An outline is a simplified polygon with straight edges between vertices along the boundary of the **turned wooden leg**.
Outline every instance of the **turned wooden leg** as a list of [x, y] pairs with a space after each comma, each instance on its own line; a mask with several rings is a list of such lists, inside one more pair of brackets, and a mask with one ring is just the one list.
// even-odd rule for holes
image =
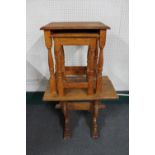
[[64, 95], [64, 91], [63, 78], [62, 64], [62, 60], [63, 56], [62, 57], [63, 53], [61, 51], [61, 46], [59, 42], [59, 40], [55, 39], [54, 40], [55, 44], [54, 48], [56, 49], [54, 49], [55, 51], [56, 68], [56, 73], [57, 87], [58, 92], [59, 96], [63, 96]]
[[94, 60], [95, 56], [96, 44], [96, 39], [92, 40], [89, 47], [88, 53], [87, 64], [88, 62], [87, 67], [87, 71], [88, 85], [88, 95], [92, 95], [94, 92]]
[[62, 72], [63, 80], [65, 80], [65, 61], [64, 52], [64, 48], [62, 44], [61, 49], [61, 53], [62, 51], [61, 58], [62, 56], [61, 61], [62, 59], [61, 63], [62, 61], [62, 66], [61, 64], [62, 68]]
[[100, 48], [99, 62], [98, 64], [97, 73], [96, 86], [96, 92], [97, 94], [100, 93], [102, 85], [102, 75], [103, 61], [103, 48]]
[[98, 38], [96, 41], [96, 47], [94, 59], [94, 82], [95, 94], [96, 92], [96, 85], [97, 81], [96, 83], [97, 77], [97, 72], [98, 58]]
[[98, 131], [97, 119], [99, 112], [99, 101], [95, 101], [93, 104], [93, 112], [92, 125], [92, 138], [96, 139], [97, 137], [98, 139], [98, 134], [99, 136]]
[[100, 93], [102, 85], [102, 75], [104, 60], [103, 55], [104, 57], [103, 53], [103, 49], [105, 44], [106, 35], [106, 31], [102, 30], [100, 30], [100, 40], [99, 41], [100, 51], [98, 63], [97, 69], [97, 73], [96, 86], [96, 92], [97, 94]]
[[65, 140], [70, 138], [71, 137], [70, 128], [69, 112], [67, 102], [61, 102], [62, 109], [64, 114], [64, 138]]
[[44, 33], [45, 39], [45, 43], [48, 50], [48, 62], [50, 74], [50, 90], [53, 95], [57, 94], [56, 93], [56, 84], [54, 72], [54, 67], [52, 53], [51, 49], [52, 47], [52, 41], [50, 31], [46, 31], [45, 29]]
[[98, 40], [96, 40], [96, 46], [95, 55], [94, 66], [95, 74], [96, 72], [98, 60]]

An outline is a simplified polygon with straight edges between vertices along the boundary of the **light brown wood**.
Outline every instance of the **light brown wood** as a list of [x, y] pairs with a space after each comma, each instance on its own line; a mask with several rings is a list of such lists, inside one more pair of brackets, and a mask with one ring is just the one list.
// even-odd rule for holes
[[87, 62], [87, 71], [88, 85], [88, 95], [92, 95], [94, 92], [94, 82], [93, 84], [94, 78], [94, 61], [95, 55], [96, 45], [96, 41], [95, 37], [92, 41], [91, 39], [91, 42], [89, 46]]
[[87, 70], [87, 68], [85, 65], [84, 67], [80, 66], [66, 66], [65, 69], [65, 74], [68, 75], [85, 75]]
[[57, 68], [56, 73], [57, 88], [57, 89], [59, 96], [63, 96], [64, 94], [64, 89], [63, 78], [64, 80], [63, 75], [63, 68], [65, 68], [61, 65], [63, 65], [63, 61], [62, 59], [63, 55], [62, 57], [61, 47], [60, 43], [56, 40], [55, 41], [55, 53], [56, 67]]
[[83, 100], [87, 101], [85, 100], [102, 100], [106, 99], [106, 100], [108, 99], [113, 100], [118, 99], [118, 96], [111, 82], [107, 76], [103, 76], [102, 78], [103, 82], [102, 80], [102, 85], [101, 90], [99, 94], [94, 94], [90, 96], [87, 95], [87, 90], [85, 89], [65, 89], [65, 96], [61, 96], [61, 97], [58, 95], [52, 95], [49, 88], [49, 84], [47, 88], [47, 89], [44, 94], [43, 99], [45, 101], [71, 101], [75, 100], [79, 101]]
[[[45, 38], [45, 41], [48, 40], [47, 44], [51, 47], [52, 40], [51, 38], [55, 39], [54, 40], [55, 53], [56, 67], [56, 81], [57, 91], [60, 96], [66, 95], [64, 93], [64, 87], [68, 88], [88, 88], [88, 95], [92, 95], [94, 92], [99, 93], [100, 89], [102, 85], [102, 81], [103, 57], [103, 50], [105, 43], [106, 35], [106, 31], [109, 27], [102, 23], [98, 22], [60, 22], [58, 23], [51, 23], [41, 28], [43, 30], [48, 33], [48, 39]], [[88, 45], [89, 47], [88, 53], [87, 66], [86, 70], [80, 70], [82, 68], [66, 68], [64, 60], [65, 60], [65, 56], [63, 46], [66, 45]], [[84, 72], [87, 77], [87, 84], [85, 83], [81, 83], [76, 87], [76, 83], [70, 83], [65, 82], [66, 76], [67, 75], [82, 75]], [[99, 59], [98, 56], [98, 41], [100, 49], [99, 53]], [[51, 80], [51, 88], [54, 84], [52, 82], [55, 80]], [[50, 53], [50, 49], [48, 47], [48, 53]], [[96, 83], [94, 86], [94, 81], [96, 81]], [[79, 69], [79, 74], [77, 70], [78, 70]], [[49, 66], [51, 69], [50, 65]], [[55, 74], [50, 74], [53, 75]]]
[[48, 60], [50, 75], [50, 86], [51, 94], [55, 95], [56, 93], [56, 84], [54, 72], [54, 67], [52, 53], [51, 49], [52, 47], [52, 40], [50, 36], [50, 34], [51, 36], [50, 31], [44, 31], [45, 43], [46, 46], [48, 50]]
[[99, 114], [99, 101], [95, 101], [93, 104], [93, 111], [92, 124], [92, 136], [94, 139], [98, 138], [99, 135], [98, 132], [97, 118]]
[[84, 38], [88, 37], [91, 38], [95, 38], [93, 37], [98, 38], [99, 38], [99, 34], [97, 33], [79, 33], [75, 32], [77, 33], [54, 33], [50, 36], [52, 37], [56, 37], [60, 38], [58, 37], [63, 38], [68, 38], [72, 37], [79, 38], [77, 37]]
[[62, 65], [61, 63], [62, 71], [62, 75], [64, 81], [65, 79], [65, 60], [64, 49], [62, 45], [61, 48], [61, 61]]
[[100, 22], [54, 22], [50, 23], [40, 28], [42, 30], [61, 30], [70, 29], [68, 30], [73, 29], [102, 29], [107, 30], [105, 29], [110, 29], [110, 27]]
[[69, 117], [68, 104], [67, 102], [61, 102], [62, 112], [63, 110], [64, 116], [64, 138], [65, 140], [69, 139], [71, 135], [70, 130], [70, 123], [69, 119], [71, 119]]
[[96, 47], [95, 54], [94, 67], [94, 71], [96, 75], [97, 70], [98, 58], [98, 40], [96, 40]]
[[65, 38], [54, 38], [54, 41], [57, 42], [58, 42], [62, 45], [70, 45], [68, 46], [73, 45], [81, 45], [79, 46], [86, 45], [90, 45], [92, 43], [92, 39], [94, 40], [96, 38], [74, 38], [74, 37], [67, 38], [63, 37]]
[[97, 78], [96, 89], [96, 93], [100, 93], [100, 88], [102, 85], [102, 73], [104, 60], [103, 55], [103, 49], [105, 45], [106, 35], [106, 31], [102, 30], [100, 30], [100, 38], [99, 42], [100, 50], [99, 59], [97, 69]]
[[[45, 101], [59, 101], [56, 107], [62, 109], [64, 116], [64, 139], [68, 139], [71, 135], [70, 130], [70, 125], [69, 110], [88, 110], [92, 111], [92, 137], [97, 138], [99, 134], [98, 133], [97, 119], [100, 109], [104, 109], [106, 105], [101, 104], [100, 100], [114, 99], [118, 99], [116, 92], [111, 82], [107, 76], [102, 77], [102, 73], [104, 61], [104, 57], [103, 50], [105, 45], [106, 37], [106, 30], [110, 28], [106, 25], [100, 22], [53, 22], [55, 23], [50, 23], [40, 28], [42, 30], [44, 30], [45, 43], [48, 50], [48, 59], [50, 74], [50, 78], [49, 83], [47, 89], [44, 94], [43, 99]], [[68, 46], [72, 45], [88, 45], [87, 66], [65, 66], [65, 52], [63, 46]], [[54, 68], [53, 59], [51, 50], [52, 44], [52, 38], [54, 41], [55, 63], [55, 71]]]
[[[95, 38], [59, 38], [55, 37], [54, 39], [55, 45], [55, 54], [57, 70], [56, 75], [57, 82], [57, 86], [58, 94], [61, 96], [65, 95], [64, 94], [64, 88], [88, 88], [88, 95], [92, 95], [94, 92], [94, 74], [95, 68], [94, 63], [96, 47], [97, 39]], [[79, 83], [78, 85], [75, 83], [68, 83], [64, 82], [64, 75], [66, 75], [64, 71], [65, 70], [64, 63], [64, 52], [62, 44], [63, 45], [86, 45], [88, 44], [89, 46], [88, 57], [87, 74], [88, 83]], [[76, 70], [75, 66], [73, 70], [72, 68], [72, 73], [75, 68]]]
[[66, 82], [79, 82], [77, 84], [80, 82], [87, 82], [86, 76], [84, 75], [77, 76], [73, 75], [69, 75], [71, 76], [66, 76], [65, 81]]
[[64, 88], [88, 88], [88, 83], [86, 82], [64, 82]]

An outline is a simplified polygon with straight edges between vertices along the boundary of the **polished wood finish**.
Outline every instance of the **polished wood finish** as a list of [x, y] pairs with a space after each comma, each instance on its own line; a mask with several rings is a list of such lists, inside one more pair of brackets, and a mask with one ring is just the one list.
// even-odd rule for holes
[[94, 139], [98, 138], [99, 134], [98, 136], [98, 131], [97, 118], [99, 114], [99, 101], [95, 101], [93, 104], [93, 111], [92, 124], [92, 136]]
[[[102, 76], [102, 73], [104, 61], [104, 56], [103, 52], [106, 40], [106, 30], [111, 28], [106, 25], [100, 22], [55, 22], [45, 25], [39, 29], [44, 30], [45, 44], [48, 50], [48, 59], [50, 75], [49, 83], [47, 89], [44, 94], [43, 99], [45, 101], [60, 101], [55, 107], [62, 110], [64, 115], [64, 139], [67, 139], [71, 137], [70, 127], [70, 123], [69, 110], [88, 110], [92, 112], [92, 136], [94, 139], [98, 137], [99, 133], [98, 134], [97, 118], [99, 114], [99, 110], [105, 109], [105, 105], [101, 103], [101, 100], [108, 99], [118, 99], [116, 92], [110, 80], [107, 76]], [[87, 66], [65, 66], [65, 57], [64, 46], [69, 46], [72, 45], [88, 45], [87, 62]], [[52, 47], [52, 40], [54, 41], [55, 69], [54, 71], [54, 63], [51, 49]]]
[[102, 85], [102, 75], [103, 65], [104, 61], [103, 63], [104, 60], [103, 55], [103, 49], [105, 45], [106, 35], [106, 31], [101, 30], [100, 33], [100, 38], [99, 43], [100, 51], [98, 64], [97, 69], [97, 78], [96, 89], [96, 93], [99, 93], [100, 89], [100, 88]]
[[54, 40], [54, 44], [55, 50], [54, 48], [55, 52], [56, 67], [57, 71], [56, 69], [56, 74], [57, 88], [59, 96], [63, 96], [64, 94], [63, 78], [63, 58], [62, 60], [63, 55], [61, 51], [60, 52], [61, 47], [60, 43], [56, 40]]
[[62, 112], [63, 110], [64, 116], [64, 138], [65, 140], [70, 138], [71, 135], [70, 130], [70, 123], [69, 119], [71, 119], [69, 117], [68, 104], [67, 102], [61, 102]]
[[[50, 23], [40, 29], [44, 30], [45, 36], [45, 43], [48, 50], [48, 56], [50, 72], [50, 85], [51, 93], [54, 94], [58, 93], [60, 97], [65, 95], [64, 90], [66, 88], [87, 88], [88, 94], [88, 95], [92, 95], [94, 93], [99, 93], [102, 82], [103, 57], [103, 49], [105, 45], [106, 35], [106, 30], [110, 28], [103, 23], [97, 22], [62, 22], [58, 23]], [[63, 45], [88, 45], [88, 52], [87, 65], [85, 69], [83, 68], [74, 67], [74, 68], [71, 66], [65, 67], [65, 57]], [[67, 75], [73, 75], [71, 74], [76, 75], [85, 74], [87, 77], [87, 81], [83, 83], [83, 82], [77, 85], [74, 82], [70, 83], [66, 82], [65, 79]], [[56, 65], [56, 69], [54, 72], [53, 59], [51, 51], [52, 43], [52, 37], [54, 41], [54, 48]], [[98, 44], [100, 48], [100, 51], [98, 51]], [[95, 85], [93, 84], [96, 83]]]
[[78, 32], [74, 33], [76, 32], [70, 33], [64, 33], [66, 32], [60, 33], [61, 32], [57, 33], [52, 33], [51, 37], [56, 37], [60, 38], [58, 37], [63, 38], [68, 38], [72, 37], [76, 38], [80, 37], [81, 38], [89, 37], [90, 38], [95, 38], [93, 37], [98, 38], [99, 38], [99, 34], [97, 33], [87, 33], [89, 32], [85, 33], [76, 33]]
[[64, 88], [88, 88], [88, 83], [86, 82], [77, 82], [79, 83], [75, 82], [65, 82], [64, 84]]
[[68, 66], [66, 67], [65, 68], [65, 74], [68, 75], [85, 75], [87, 70], [87, 69], [86, 65], [85, 67], [79, 66], [71, 66], [73, 67]]
[[56, 93], [56, 84], [54, 72], [54, 67], [52, 53], [51, 49], [52, 47], [52, 40], [50, 36], [51, 35], [50, 31], [46, 31], [45, 29], [44, 34], [45, 40], [45, 44], [48, 50], [48, 60], [50, 75], [50, 84], [51, 94], [55, 95]]
[[42, 30], [64, 30], [68, 29], [66, 30], [81, 29], [79, 30], [84, 29], [88, 30], [91, 29], [89, 30], [100, 29], [98, 30], [102, 29], [103, 30], [110, 29], [110, 27], [100, 22], [54, 22], [50, 23], [40, 28]]
[[[59, 96], [64, 96], [64, 88], [88, 88], [88, 95], [92, 95], [94, 92], [94, 83], [93, 85], [94, 77], [94, 63], [96, 47], [97, 39], [95, 38], [91, 38], [87, 37], [83, 38], [71, 38], [73, 37], [67, 38], [54, 37], [55, 51], [56, 69], [57, 67], [56, 76], [57, 84], [57, 88]], [[62, 47], [62, 45], [87, 45], [89, 46], [88, 57], [87, 74], [87, 79], [88, 79], [87, 83], [79, 83], [78, 85], [75, 83], [65, 83], [64, 78], [63, 79], [64, 74], [66, 75], [66, 73], [63, 72], [65, 71], [64, 60], [64, 51]], [[76, 67], [74, 67], [74, 69], [70, 67], [70, 69], [77, 71]]]
[[72, 37], [68, 38], [69, 37], [65, 38], [61, 38], [59, 37], [57, 38], [58, 37], [54, 38], [54, 42], [59, 42], [57, 44], [58, 46], [65, 45], [78, 45], [82, 46], [83, 45], [88, 45], [92, 46], [95, 44], [91, 43], [96, 41], [96, 38], [82, 38], [84, 37], [80, 38], [74, 37], [76, 38]]
[[102, 87], [100, 87], [100, 93], [91, 95], [92, 96], [88, 95], [87, 94], [87, 90], [85, 89], [65, 89], [65, 96], [53, 95], [52, 95], [50, 91], [49, 84], [44, 94], [43, 99], [45, 101], [71, 101], [75, 100], [77, 101], [86, 100], [84, 101], [89, 100], [109, 100], [107, 99], [113, 100], [118, 99], [118, 96], [113, 86], [111, 81], [110, 80], [107, 76], [103, 76], [102, 79]]

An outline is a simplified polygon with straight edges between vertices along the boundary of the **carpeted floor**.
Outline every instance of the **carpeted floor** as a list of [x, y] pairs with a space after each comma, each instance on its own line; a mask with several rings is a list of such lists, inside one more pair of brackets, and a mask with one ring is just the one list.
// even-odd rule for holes
[[42, 102], [42, 97], [43, 93], [37, 93], [27, 93], [27, 155], [128, 155], [129, 153], [129, 101], [129, 97], [120, 97], [119, 101], [103, 101], [108, 106], [106, 110], [101, 111], [98, 119], [98, 123], [100, 131], [100, 136], [97, 140], [93, 140], [90, 136], [90, 113], [86, 111], [71, 111], [71, 117], [72, 137], [70, 140], [64, 141], [62, 135], [63, 137], [63, 131], [62, 127], [63, 123], [63, 117], [62, 113], [54, 108], [55, 103], [46, 102]]

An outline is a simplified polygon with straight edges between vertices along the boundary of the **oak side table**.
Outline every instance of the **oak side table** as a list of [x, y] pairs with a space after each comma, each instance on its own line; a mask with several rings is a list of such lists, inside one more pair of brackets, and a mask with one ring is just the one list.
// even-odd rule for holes
[[[61, 108], [64, 114], [64, 139], [68, 139], [71, 135], [70, 128], [70, 123], [69, 110], [88, 110], [92, 112], [92, 138], [98, 138], [98, 132], [97, 119], [100, 109], [104, 109], [105, 105], [101, 103], [101, 100], [110, 99], [118, 99], [116, 92], [108, 76], [102, 76], [103, 64], [104, 60], [103, 56], [103, 50], [105, 45], [106, 37], [106, 31], [111, 28], [100, 22], [54, 22], [46, 25], [39, 29], [44, 30], [45, 44], [48, 50], [48, 60], [50, 76], [49, 83], [43, 97], [43, 101], [59, 101], [55, 108]], [[81, 46], [84, 45], [88, 45], [87, 60], [87, 66], [65, 66], [65, 57], [64, 46], [69, 46], [77, 45]], [[53, 41], [54, 42], [54, 46], [55, 64], [54, 64], [52, 52], [51, 50]]]

